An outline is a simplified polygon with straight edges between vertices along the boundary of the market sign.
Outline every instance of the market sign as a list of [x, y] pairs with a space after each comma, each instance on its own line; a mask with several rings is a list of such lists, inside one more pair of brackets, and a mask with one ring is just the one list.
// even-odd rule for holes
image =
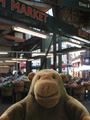
[[48, 14], [45, 13], [40, 11], [39, 10], [32, 7], [28, 5], [17, 0], [0, 0], [0, 10], [3, 10], [1, 11], [6, 10], [9, 12], [11, 11], [14, 15], [14, 13], [21, 15], [23, 15], [23, 16], [28, 18], [28, 19], [32, 18], [31, 19], [39, 21], [43, 23], [47, 23], [48, 19], [47, 21], [48, 17]]
[[78, 9], [85, 11], [90, 11], [90, 0], [62, 0], [64, 6], [72, 7]]
[[[58, 35], [59, 34], [65, 34], [78, 36], [82, 38], [86, 39], [90, 41], [90, 34], [84, 31], [79, 29], [76, 27], [74, 27], [74, 26], [67, 23], [45, 13], [33, 7], [18, 0], [0, 0], [0, 17], [3, 18], [7, 18], [8, 20], [12, 20], [16, 22], [25, 23], [26, 25], [31, 26], [31, 25], [35, 27], [35, 25], [38, 25], [38, 27], [40, 30], [42, 26], [43, 30], [45, 29], [43, 28], [47, 28], [51, 31], [50, 32], [56, 31]], [[69, 4], [74, 5], [74, 2], [77, 0], [63, 0], [64, 3], [68, 5]], [[81, 0], [83, 1], [85, 0]]]

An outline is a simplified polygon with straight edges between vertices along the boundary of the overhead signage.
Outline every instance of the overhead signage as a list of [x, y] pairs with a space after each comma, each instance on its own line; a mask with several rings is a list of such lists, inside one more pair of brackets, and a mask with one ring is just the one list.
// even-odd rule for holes
[[78, 9], [85, 11], [90, 11], [90, 0], [62, 0], [64, 6], [72, 7]]
[[86, 39], [90, 39], [90, 37], [89, 33], [86, 32], [81, 30], [82, 29], [78, 29], [78, 36]]
[[[7, 20], [12, 20], [16, 22], [24, 23], [30, 26], [31, 26], [31, 25], [35, 27], [36, 24], [40, 30], [42, 27], [44, 31], [44, 28], [49, 28], [47, 29], [51, 31], [49, 32], [57, 31], [57, 35], [59, 33], [78, 36], [88, 40], [90, 40], [90, 34], [73, 26], [74, 25], [70, 25], [67, 23], [49, 15], [29, 5], [17, 0], [0, 0], [0, 17], [3, 17], [9, 19]], [[64, 4], [68, 3], [68, 4], [73, 2], [73, 5], [76, 0], [64, 0], [66, 1], [62, 0], [66, 3]], [[79, 0], [80, 2], [82, 1], [86, 1], [84, 0]]]
[[7, 9], [9, 11], [13, 12], [13, 15], [15, 13], [26, 16], [26, 17], [31, 18], [38, 21], [45, 23], [47, 23], [48, 19], [47, 21], [48, 17], [48, 14], [45, 13], [40, 11], [39, 10], [32, 7], [28, 5], [17, 0], [0, 0], [0, 10], [2, 6], [2, 9]]

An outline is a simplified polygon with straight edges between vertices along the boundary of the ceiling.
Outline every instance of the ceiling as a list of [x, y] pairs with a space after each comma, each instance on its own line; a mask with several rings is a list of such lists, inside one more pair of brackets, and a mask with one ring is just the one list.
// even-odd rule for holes
[[[27, 39], [16, 37], [15, 36], [15, 31], [12, 29], [13, 25], [11, 19], [9, 22], [9, 19], [4, 18], [0, 17], [0, 46], [10, 47], [12, 48], [13, 46], [13, 50], [19, 50], [17, 51], [24, 50], [28, 50], [28, 51], [33, 48], [35, 49], [39, 48], [37, 47], [40, 46], [39, 43], [40, 45], [41, 38], [33, 37], [32, 38], [27, 40]], [[49, 5], [37, 2], [30, 1], [26, 0], [22, 0], [22, 2], [26, 2], [24, 3], [29, 4], [38, 9], [44, 11], [42, 12], [46, 12], [49, 8], [50, 9], [51, 6]], [[25, 26], [25, 24], [19, 22], [19, 23], [14, 21], [14, 23]], [[35, 24], [35, 27], [39, 25]], [[34, 21], [32, 24], [34, 25]], [[31, 45], [30, 46], [30, 47], [27, 46]], [[36, 47], [34, 47], [35, 45]]]
[[[46, 12], [48, 10], [52, 7], [53, 7], [53, 9], [55, 17], [56, 17], [68, 23], [83, 29], [87, 31], [88, 30], [89, 32], [89, 25], [90, 25], [89, 21], [90, 17], [90, 13], [67, 7], [65, 7], [62, 5], [62, 1], [60, 0], [54, 1], [56, 0], [41, 0], [44, 2], [35, 2], [27, 0], [22, 0], [20, 1], [27, 3], [25, 4], [29, 4], [36, 8], [37, 8], [43, 11], [44, 12]], [[9, 22], [5, 22], [6, 19], [3, 19], [5, 21], [0, 21], [0, 51], [2, 51], [6, 50], [7, 47], [7, 50], [12, 51], [30, 51], [40, 48], [42, 39], [37, 37], [32, 37], [31, 39], [27, 39], [15, 37], [15, 32], [16, 31], [12, 30], [13, 25], [12, 22], [14, 21]], [[12, 57], [11, 53], [10, 55], [9, 53], [8, 57]], [[36, 24], [34, 25], [38, 27], [38, 24]], [[43, 26], [41, 26], [39, 27], [43, 28]], [[20, 25], [25, 25], [23, 24], [22, 24]], [[46, 28], [45, 28], [46, 30], [48, 29]], [[27, 53], [26, 56], [27, 58]], [[2, 48], [3, 46], [3, 50]], [[5, 55], [4, 57], [6, 57]], [[1, 19], [3, 18], [0, 18]], [[16, 23], [17, 25], [17, 22]]]

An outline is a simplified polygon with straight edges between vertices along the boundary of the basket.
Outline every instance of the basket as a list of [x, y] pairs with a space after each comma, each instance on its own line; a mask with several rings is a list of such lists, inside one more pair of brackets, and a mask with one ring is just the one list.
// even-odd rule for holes
[[84, 94], [85, 92], [85, 87], [77, 87], [79, 88], [74, 88], [74, 94]]
[[14, 92], [23, 92], [24, 90], [24, 85], [14, 85]]
[[1, 95], [4, 96], [12, 96], [13, 94], [13, 89], [1, 89]]
[[24, 87], [26, 88], [30, 88], [31, 82], [32, 81], [24, 81]]
[[90, 90], [90, 84], [85, 84], [85, 88], [86, 90]]

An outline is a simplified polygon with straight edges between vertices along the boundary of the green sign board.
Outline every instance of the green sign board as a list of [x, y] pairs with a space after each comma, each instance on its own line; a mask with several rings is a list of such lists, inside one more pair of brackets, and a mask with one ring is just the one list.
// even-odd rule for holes
[[[0, 17], [8, 18], [8, 20], [14, 20], [15, 22], [19, 21], [21, 23], [25, 23], [25, 24], [30, 26], [32, 25], [33, 27], [38, 26], [39, 29], [47, 30], [46, 29], [51, 32], [56, 31], [57, 31], [58, 35], [59, 33], [61, 34], [65, 34], [78, 36], [88, 40], [90, 40], [90, 34], [75, 27], [66, 23], [66, 22], [60, 20], [45, 13], [31, 6], [17, 0], [0, 0]], [[66, 2], [69, 0], [65, 0]], [[74, 1], [76, 0], [72, 0]]]
[[62, 0], [64, 6], [72, 7], [78, 9], [85, 11], [90, 11], [90, 0]]
[[47, 23], [48, 21], [48, 14], [45, 13], [40, 11], [39, 10], [32, 7], [28, 5], [17, 0], [0, 0], [0, 9], [2, 13], [2, 10], [7, 10], [7, 12], [13, 12], [11, 13], [19, 15], [29, 18], [27, 19], [31, 19], [39, 21], [43, 23]]

